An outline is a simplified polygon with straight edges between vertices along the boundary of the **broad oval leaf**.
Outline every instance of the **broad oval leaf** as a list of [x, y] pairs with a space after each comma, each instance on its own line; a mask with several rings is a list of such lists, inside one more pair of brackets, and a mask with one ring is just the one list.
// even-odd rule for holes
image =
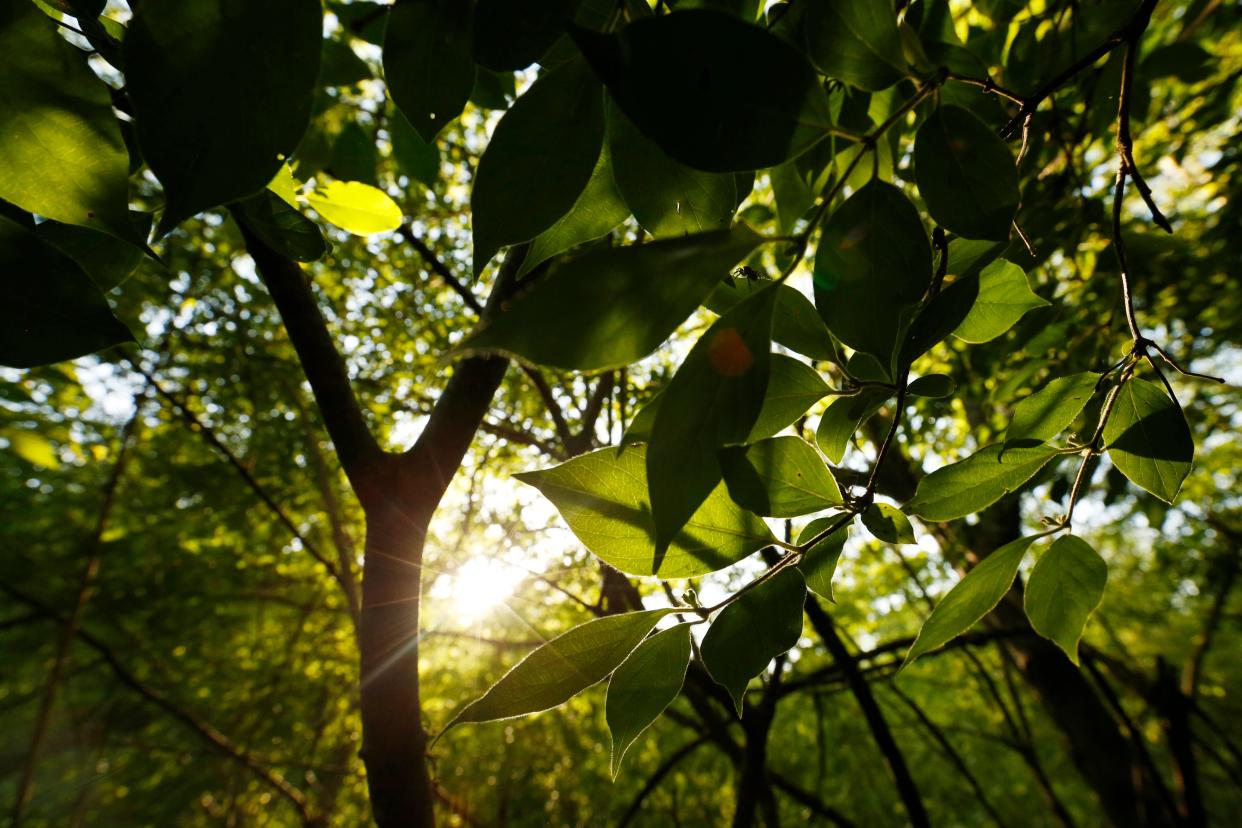
[[926, 303], [911, 323], [900, 352], [899, 366], [907, 367], [938, 343], [950, 336], [965, 321], [979, 295], [979, 277], [975, 274], [958, 279], [939, 292]]
[[1024, 601], [1026, 613], [1035, 631], [1058, 645], [1074, 663], [1078, 664], [1078, 644], [1088, 618], [1102, 600], [1108, 577], [1107, 563], [1091, 546], [1076, 536], [1066, 535], [1056, 540], [1037, 562], [1027, 582]]
[[[773, 323], [773, 341], [795, 352], [817, 360], [835, 360], [838, 356], [830, 335], [814, 306], [800, 291], [784, 283], [776, 287], [777, 295]], [[730, 276], [707, 297], [703, 305], [721, 315], [753, 293], [771, 284], [771, 280], [739, 278]]]
[[761, 411], [769, 377], [770, 337], [776, 291], [768, 289], [749, 297], [717, 320], [698, 340], [668, 385], [656, 415], [647, 456], [647, 475], [659, 554], [722, 479], [716, 451], [722, 446], [745, 442]]
[[915, 495], [903, 508], [906, 513], [931, 521], [948, 521], [981, 511], [1008, 493], [1018, 489], [1058, 455], [1058, 449], [1045, 446], [1006, 448], [1000, 443], [987, 446], [964, 460], [941, 468], [924, 477], [918, 484]]
[[920, 301], [932, 279], [931, 252], [926, 232], [914, 206], [897, 187], [875, 179], [853, 195], [831, 216], [824, 228], [814, 262], [815, 303], [828, 328], [846, 345], [875, 355], [887, 366], [902, 329], [902, 312]]
[[850, 440], [861, 424], [874, 415], [895, 392], [891, 389], [866, 385], [855, 394], [836, 398], [825, 410], [821, 416], [816, 433], [817, 444], [833, 464], [840, 464]]
[[764, 29], [716, 11], [691, 10], [637, 20], [615, 34], [603, 34], [574, 27], [570, 33], [623, 112], [670, 156], [692, 168], [717, 172], [747, 171], [775, 166], [803, 152], [826, 135], [832, 124], [827, 97], [811, 64], [789, 44]]
[[907, 391], [910, 395], [932, 398], [943, 398], [951, 396], [956, 391], [956, 384], [950, 376], [943, 374], [927, 374], [919, 377], [908, 384]]
[[[798, 565], [804, 576], [807, 588], [812, 592], [834, 603], [835, 599], [832, 586], [832, 581], [849, 533], [850, 521], [846, 523], [804, 552], [803, 559]], [[798, 544], [805, 544], [822, 532], [841, 520], [840, 514], [815, 519], [808, 523], [801, 532], [798, 539]]]
[[608, 144], [604, 142], [594, 172], [571, 209], [550, 227], [538, 235], [532, 242], [519, 271], [520, 277], [542, 262], [575, 246], [605, 235], [626, 219], [630, 213], [614, 180], [612, 159]]
[[606, 717], [612, 743], [611, 770], [614, 779], [630, 746], [663, 712], [680, 693], [691, 657], [690, 624], [679, 624], [652, 636], [639, 645], [616, 670], [609, 681], [606, 704]]
[[[564, 32], [572, 9], [577, 3], [570, 0], [478, 0], [474, 17], [474, 57], [480, 65], [497, 72], [511, 71], [524, 69], [541, 57]], [[464, 6], [468, 5], [458, 0], [450, 0]]]
[[759, 441], [750, 446], [725, 448], [720, 455], [720, 463], [729, 494], [735, 502], [758, 515], [774, 517], [794, 517], [841, 505], [843, 501], [838, 484], [815, 448], [797, 436], [782, 436]]
[[1042, 389], [1025, 398], [1017, 405], [1005, 435], [1005, 446], [1028, 445], [1046, 442], [1062, 432], [1076, 419], [1095, 392], [1101, 376], [1095, 372], [1083, 372], [1049, 381]]
[[750, 680], [761, 673], [775, 657], [791, 649], [801, 637], [803, 610], [806, 599], [806, 585], [802, 572], [796, 567], [787, 567], [739, 596], [735, 601], [724, 608], [712, 623], [702, 642], [701, 651], [704, 664], [712, 678], [729, 692], [737, 711], [741, 716], [743, 699]]
[[399, 109], [424, 142], [431, 145], [445, 126], [460, 115], [474, 86], [476, 70], [471, 53], [471, 4], [457, 0], [398, 0], [389, 11], [383, 42], [383, 68], [388, 92]]
[[676, 236], [727, 228], [731, 221], [737, 201], [737, 187], [733, 174], [706, 172], [690, 168], [669, 157], [660, 147], [642, 134], [626, 116], [614, 106], [608, 111], [608, 142], [613, 152], [616, 184], [629, 208], [642, 226], [655, 237]]
[[381, 190], [359, 182], [330, 181], [318, 187], [305, 197], [309, 205], [327, 221], [355, 235], [368, 235], [395, 230], [401, 225], [402, 215], [401, 210], [391, 198]]
[[1117, 468], [1132, 482], [1166, 502], [1172, 503], [1191, 468], [1194, 454], [1194, 441], [1181, 408], [1159, 386], [1142, 379], [1131, 379], [1121, 388], [1103, 434], [1109, 457]]
[[99, 231], [144, 248], [146, 239], [131, 219], [128, 207], [129, 156], [113, 111], [107, 87], [93, 74], [81, 52], [56, 34], [55, 27], [32, 3], [8, 3], [0, 14], [0, 125], [0, 199], [46, 218]]
[[772, 542], [772, 534], [763, 520], [734, 505], [722, 483], [712, 491], [658, 561], [655, 554], [655, 531], [648, 495], [645, 446], [633, 446], [620, 449], [606, 448], [591, 452], [552, 468], [514, 475], [520, 480], [535, 487], [554, 504], [572, 531], [593, 554], [626, 574], [670, 578], [694, 577], [726, 567]]
[[1019, 201], [1018, 175], [1012, 151], [987, 125], [969, 111], [956, 106], [946, 105], [940, 107], [926, 120], [917, 133], [914, 150], [915, 175], [919, 190], [932, 217], [947, 230], [969, 239], [1007, 240]]
[[7, 281], [4, 301], [0, 303], [0, 365], [28, 368], [83, 356], [134, 339], [128, 329], [113, 315], [103, 294], [74, 260], [41, 239], [30, 230], [0, 215], [0, 269]]
[[517, 295], [503, 311], [459, 346], [461, 351], [501, 351], [538, 364], [577, 370], [599, 370], [629, 365], [653, 351], [681, 324], [729, 269], [752, 251], [761, 239], [745, 227], [641, 245], [591, 251], [554, 267], [548, 274]]
[[917, 543], [913, 528], [908, 519], [902, 511], [888, 504], [882, 503], [872, 503], [862, 512], [861, 519], [863, 524], [873, 536], [882, 541], [899, 545]]
[[1021, 561], [1031, 544], [1042, 535], [1017, 539], [995, 550], [973, 568], [939, 601], [931, 614], [922, 625], [914, 643], [906, 654], [901, 669], [906, 667], [921, 655], [937, 649], [968, 630], [996, 606], [1013, 584]]
[[895, 12], [889, 0], [820, 0], [809, 4], [806, 10], [804, 29], [810, 58], [824, 74], [869, 91], [878, 91], [893, 85], [905, 76], [908, 68], [903, 52]]
[[[36, 225], [35, 231], [38, 236], [72, 258], [85, 270], [95, 284], [103, 290], [108, 290], [124, 282], [143, 262], [144, 252], [142, 248], [101, 231], [51, 220], [45, 220]], [[138, 230], [138, 238], [145, 238], [151, 226], [151, 214], [131, 212], [131, 221]]]
[[604, 133], [602, 91], [598, 82], [581, 60], [574, 60], [540, 76], [501, 119], [479, 163], [470, 195], [474, 236], [474, 269], [476, 277], [501, 247], [531, 240], [547, 229], [570, 210], [587, 185], [600, 156]]
[[144, 158], [164, 187], [167, 201], [158, 232], [162, 234], [196, 213], [260, 192], [281, 167], [282, 159], [296, 148], [309, 122], [320, 62], [323, 19], [319, 0], [271, 0], [259, 3], [223, 3], [218, 0], [182, 0], [178, 2], [147, 2], [136, 8], [124, 42], [127, 89], [133, 105], [138, 138]]
[[480, 697], [463, 707], [445, 727], [440, 735], [459, 724], [512, 718], [551, 709], [607, 677], [639, 645], [661, 618], [676, 611], [673, 607], [620, 614], [593, 619], [560, 635], [537, 648], [519, 662]]
[[1009, 330], [1028, 311], [1051, 304], [1031, 290], [1026, 273], [1018, 266], [1005, 260], [998, 260], [985, 267], [978, 275], [978, 291], [967, 315], [954, 331], [954, 335], [967, 342], [977, 344], [992, 340]]
[[308, 262], [319, 260], [327, 251], [326, 244], [318, 227], [273, 191], [266, 190], [233, 204], [232, 211], [235, 218], [276, 252], [295, 261]]
[[413, 179], [429, 187], [433, 186], [439, 177], [441, 166], [440, 152], [434, 143], [426, 142], [400, 112], [394, 112], [389, 122], [389, 128], [393, 158], [404, 172]]

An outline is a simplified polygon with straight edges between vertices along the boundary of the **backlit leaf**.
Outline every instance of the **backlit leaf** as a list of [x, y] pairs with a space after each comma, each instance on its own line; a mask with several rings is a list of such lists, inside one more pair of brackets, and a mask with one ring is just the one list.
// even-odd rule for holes
[[856, 394], [837, 398], [830, 404], [821, 416], [816, 433], [817, 444], [833, 464], [840, 464], [850, 440], [861, 424], [874, 415], [895, 392], [887, 388], [869, 386], [861, 388]]
[[[816, 360], [832, 360], [838, 357], [829, 333], [814, 306], [801, 292], [786, 284], [776, 286], [777, 295], [773, 323], [773, 341], [795, 352]], [[743, 299], [771, 284], [771, 280], [739, 278], [731, 276], [708, 296], [703, 305], [722, 315]]]
[[391, 198], [381, 190], [359, 182], [329, 181], [307, 195], [306, 199], [310, 206], [326, 220], [354, 235], [367, 235], [395, 230], [402, 224], [402, 211]]
[[1191, 467], [1194, 454], [1194, 441], [1181, 409], [1159, 386], [1142, 379], [1130, 379], [1121, 389], [1103, 435], [1109, 457], [1117, 468], [1132, 482], [1168, 503], [1172, 503]]
[[725, 448], [720, 455], [721, 466], [730, 495], [735, 502], [758, 515], [776, 517], [794, 517], [841, 505], [842, 499], [838, 484], [816, 449], [797, 436], [784, 436], [766, 439], [745, 447]]
[[907, 69], [897, 25], [896, 14], [889, 0], [822, 0], [808, 4], [806, 12], [805, 32], [809, 55], [820, 71], [829, 76], [866, 90], [875, 91], [887, 88], [905, 76]]
[[681, 624], [655, 634], [638, 646], [614, 672], [609, 682], [606, 705], [606, 716], [612, 743], [611, 773], [616, 776], [626, 752], [633, 743], [663, 712], [679, 693], [685, 678], [691, 655], [690, 624]]
[[982, 343], [992, 340], [1011, 328], [1025, 313], [1036, 308], [1048, 306], [1049, 302], [1035, 294], [1031, 289], [1025, 272], [1018, 266], [1005, 260], [1000, 260], [986, 266], [978, 275], [978, 292], [974, 302], [965, 318], [953, 332], [958, 338], [971, 343]]
[[870, 533], [879, 540], [895, 544], [912, 544], [917, 542], [913, 529], [908, 519], [899, 509], [884, 503], [873, 503], [861, 514], [861, 520]]
[[[832, 585], [832, 580], [849, 533], [850, 521], [846, 523], [806, 551], [798, 567], [802, 572], [809, 590], [822, 597], [835, 603]], [[798, 544], [804, 544], [840, 520], [840, 514], [814, 519], [807, 524], [799, 535]]]
[[1084, 372], [1049, 381], [1042, 389], [1025, 398], [1015, 407], [1013, 416], [1005, 434], [1005, 444], [1009, 446], [1046, 442], [1064, 431], [1077, 417], [1095, 392], [1101, 375], [1094, 372]]
[[904, 506], [903, 511], [930, 521], [948, 521], [981, 511], [1008, 493], [1016, 490], [1037, 473], [1057, 455], [1057, 450], [1046, 446], [1006, 448], [999, 443], [987, 446], [964, 460], [942, 467], [923, 478], [919, 483], [914, 497]]
[[1108, 576], [1107, 564], [1091, 546], [1076, 536], [1066, 535], [1056, 540], [1037, 562], [1026, 584], [1025, 597], [1025, 611], [1035, 631], [1057, 644], [1074, 663], [1078, 664], [1078, 644], [1088, 619], [1102, 599]]
[[282, 255], [300, 262], [316, 261], [326, 253], [327, 247], [319, 228], [296, 209], [271, 190], [266, 190], [232, 205], [234, 216], [271, 248]]

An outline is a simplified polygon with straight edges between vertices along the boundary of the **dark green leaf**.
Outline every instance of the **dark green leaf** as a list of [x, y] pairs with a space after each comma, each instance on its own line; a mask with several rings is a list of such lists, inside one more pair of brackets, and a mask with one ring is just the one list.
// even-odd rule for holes
[[128, 205], [128, 154], [112, 109], [108, 88], [93, 75], [82, 53], [56, 34], [54, 25], [30, 3], [8, 3], [0, 13], [0, 144], [0, 197], [24, 210], [71, 225], [87, 227], [143, 247], [147, 239], [131, 221]]
[[1014, 413], [1005, 435], [1005, 446], [1026, 445], [1046, 442], [1062, 432], [1073, 422], [1094, 394], [1101, 375], [1094, 372], [1084, 372], [1050, 381], [1039, 391], [1027, 397], [1015, 407]]
[[742, 702], [750, 680], [761, 673], [774, 658], [795, 646], [801, 636], [803, 609], [806, 598], [806, 586], [802, 573], [795, 567], [788, 567], [744, 593], [720, 613], [711, 625], [701, 644], [703, 662], [713, 679], [726, 688], [733, 700], [738, 714], [742, 713]]
[[916, 209], [898, 188], [875, 179], [849, 198], [828, 220], [820, 240], [814, 264], [815, 303], [828, 328], [846, 345], [875, 355], [887, 366], [902, 329], [902, 312], [920, 301], [932, 278], [930, 244]]
[[38, 237], [33, 231], [0, 216], [0, 273], [4, 274], [6, 288], [4, 301], [0, 303], [0, 365], [25, 368], [76, 358], [134, 339], [126, 327], [114, 317], [103, 294], [76, 262]]
[[[832, 585], [832, 580], [849, 533], [850, 522], [848, 521], [805, 552], [802, 560], [798, 565], [805, 578], [807, 588], [816, 594], [835, 603]], [[804, 544], [840, 520], [841, 515], [831, 515], [826, 517], [818, 518], [807, 524], [799, 535], [798, 544]]]
[[326, 244], [318, 227], [275, 193], [267, 190], [232, 205], [235, 218], [271, 248], [282, 255], [297, 261], [308, 262], [319, 260], [327, 251]]
[[707, 497], [659, 561], [655, 555], [655, 529], [651, 514], [646, 474], [646, 448], [639, 446], [619, 449], [605, 448], [581, 456], [553, 468], [515, 475], [518, 479], [539, 489], [556, 507], [573, 532], [593, 554], [618, 569], [631, 575], [671, 578], [695, 577], [730, 565], [771, 542], [773, 537], [763, 520], [735, 506], [722, 483]]
[[795, 435], [765, 439], [747, 447], [728, 447], [720, 453], [721, 468], [731, 497], [735, 502], [758, 515], [776, 517], [794, 517], [841, 505], [843, 501], [837, 482], [814, 447]]
[[1087, 620], [1102, 599], [1108, 576], [1107, 564], [1091, 546], [1074, 535], [1066, 535], [1056, 540], [1038, 561], [1032, 571], [1025, 590], [1025, 611], [1035, 631], [1057, 644], [1074, 663], [1078, 664], [1078, 645]]
[[[833, 360], [838, 357], [831, 337], [813, 305], [801, 292], [785, 284], [777, 286], [777, 295], [773, 326], [773, 341], [795, 352], [817, 360]], [[730, 277], [707, 297], [703, 305], [719, 314], [723, 314], [743, 299], [771, 284], [771, 280]]]
[[1117, 468], [1132, 482], [1168, 503], [1172, 503], [1191, 467], [1194, 454], [1193, 438], [1179, 405], [1159, 387], [1145, 380], [1131, 379], [1121, 388], [1103, 434], [1109, 457]]
[[676, 329], [727, 271], [755, 247], [760, 238], [744, 228], [620, 248], [591, 251], [558, 266], [514, 299], [509, 307], [462, 344], [462, 351], [504, 351], [535, 363], [577, 370], [594, 370], [625, 366], [649, 354]]
[[393, 156], [404, 171], [411, 178], [429, 187], [433, 187], [440, 175], [440, 153], [435, 144], [426, 142], [413, 128], [400, 112], [395, 112], [389, 122]]
[[722, 478], [716, 451], [725, 445], [743, 443], [748, 437], [760, 413], [769, 378], [770, 340], [775, 291], [766, 289], [745, 300], [717, 320], [696, 343], [665, 390], [656, 417], [647, 456], [648, 483], [656, 532], [657, 558]]
[[879, 540], [895, 544], [912, 544], [917, 542], [913, 529], [908, 519], [899, 509], [885, 503], [872, 503], [861, 515], [862, 522], [871, 534]]
[[481, 108], [490, 109], [507, 109], [516, 95], [516, 83], [514, 74], [510, 72], [500, 73], [494, 72], [479, 65], [476, 69], [475, 84], [470, 96], [470, 102]]
[[655, 634], [639, 645], [615, 671], [609, 681], [606, 705], [606, 717], [612, 742], [611, 769], [614, 779], [629, 747], [663, 712], [679, 693], [685, 678], [691, 655], [690, 624], [681, 624]]
[[1013, 584], [1021, 561], [1030, 545], [1042, 535], [1019, 538], [995, 550], [966, 574], [938, 604], [922, 626], [914, 643], [906, 655], [902, 665], [902, 670], [921, 655], [940, 647], [968, 630], [996, 606]]
[[948, 105], [940, 107], [926, 120], [917, 133], [914, 151], [915, 172], [919, 190], [932, 217], [947, 230], [969, 239], [1007, 240], [1019, 200], [1018, 176], [1012, 152], [996, 133], [969, 111], [956, 106]]
[[[37, 235], [74, 259], [87, 273], [95, 284], [103, 290], [108, 290], [122, 283], [141, 264], [144, 254], [142, 249], [108, 234], [84, 227], [48, 220], [38, 224], [35, 229]], [[139, 238], [145, 238], [151, 226], [151, 215], [131, 211], [131, 222], [137, 229]]]
[[542, 262], [575, 246], [607, 234], [628, 217], [630, 212], [622, 198], [614, 179], [612, 162], [608, 144], [604, 142], [594, 172], [571, 209], [551, 226], [533, 240], [519, 271], [520, 277]]
[[904, 506], [904, 511], [930, 521], [948, 521], [981, 511], [1008, 493], [1016, 490], [1037, 473], [1057, 455], [1057, 450], [1046, 446], [1006, 448], [999, 443], [987, 446], [964, 460], [941, 468], [923, 478], [919, 483], [914, 498]]
[[535, 649], [476, 700], [463, 707], [445, 727], [442, 733], [459, 724], [511, 718], [552, 709], [608, 676], [643, 640], [659, 620], [676, 610], [669, 608], [612, 615], [591, 620], [560, 635]]
[[524, 69], [541, 57], [564, 31], [574, 3], [569, 0], [478, 0], [474, 25], [474, 57], [481, 65], [498, 72]]
[[295, 150], [309, 122], [319, 69], [323, 20], [319, 0], [272, 0], [258, 4], [241, 0], [181, 0], [181, 2], [146, 2], [136, 8], [125, 42], [126, 81], [144, 159], [165, 188], [166, 202], [157, 233], [163, 234], [196, 213], [260, 192], [281, 167], [283, 158]]
[[974, 302], [965, 318], [954, 331], [954, 335], [968, 343], [983, 343], [998, 337], [1010, 328], [1028, 311], [1051, 304], [1031, 291], [1025, 272], [1018, 266], [1005, 260], [998, 260], [984, 268], [978, 275], [978, 292]]
[[352, 86], [373, 77], [369, 65], [357, 55], [347, 42], [333, 38], [325, 38], [322, 47], [319, 83], [323, 86]]
[[908, 366], [959, 327], [969, 314], [979, 294], [979, 279], [977, 274], [958, 279], [931, 299], [913, 320], [903, 344], [899, 361], [902, 366]]
[[881, 90], [893, 85], [906, 74], [907, 66], [898, 31], [896, 14], [888, 0], [822, 0], [808, 4], [804, 28], [809, 55], [819, 70], [829, 76], [869, 91]]
[[531, 240], [547, 229], [568, 212], [583, 191], [599, 159], [604, 132], [601, 88], [581, 60], [570, 62], [542, 76], [516, 102], [500, 121], [479, 163], [471, 195], [472, 218], [474, 233], [474, 268], [476, 277], [500, 247]]
[[731, 221], [737, 200], [736, 183], [733, 174], [704, 172], [687, 167], [669, 157], [654, 143], [643, 135], [623, 113], [611, 106], [608, 116], [609, 142], [613, 153], [616, 184], [629, 208], [643, 227], [657, 237], [676, 236], [727, 228]]
[[714, 11], [695, 10], [641, 19], [614, 34], [602, 34], [577, 28], [571, 29], [575, 40], [626, 115], [671, 157], [693, 168], [719, 172], [752, 170], [775, 166], [799, 154], [824, 137], [831, 124], [827, 98], [811, 65], [790, 45], [761, 28]]
[[942, 398], [951, 396], [956, 391], [956, 384], [951, 377], [943, 374], [930, 374], [919, 377], [910, 383], [907, 389], [908, 393], [912, 395], [933, 398]]
[[374, 139], [358, 123], [351, 121], [344, 126], [336, 139], [327, 171], [335, 178], [345, 181], [358, 181], [374, 187], [379, 183], [376, 174], [376, 153]]
[[875, 414], [894, 393], [892, 389], [877, 387], [864, 387], [857, 394], [839, 397], [830, 404], [821, 417], [816, 434], [817, 444], [833, 464], [840, 463], [850, 440], [861, 424]]
[[389, 94], [409, 122], [427, 144], [432, 144], [442, 129], [460, 114], [469, 97], [475, 81], [475, 66], [471, 52], [471, 33], [470, 4], [456, 0], [399, 0], [389, 12], [383, 45], [383, 67]]

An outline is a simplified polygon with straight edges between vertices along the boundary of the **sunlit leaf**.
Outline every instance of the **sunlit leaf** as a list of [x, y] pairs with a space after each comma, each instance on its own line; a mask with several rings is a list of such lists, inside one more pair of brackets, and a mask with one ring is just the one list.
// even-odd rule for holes
[[866, 385], [854, 395], [840, 397], [832, 401], [821, 416], [816, 433], [817, 444], [832, 463], [841, 463], [850, 440], [861, 424], [875, 414], [894, 393], [891, 389]]
[[1159, 386], [1142, 379], [1131, 379], [1121, 388], [1103, 435], [1109, 458], [1129, 480], [1168, 503], [1173, 503], [1191, 467], [1194, 455], [1194, 441], [1181, 409]]
[[1045, 446], [1006, 448], [1000, 443], [985, 447], [964, 460], [943, 467], [926, 476], [919, 482], [915, 495], [903, 508], [906, 513], [931, 521], [948, 521], [981, 511], [1008, 493], [1018, 489], [1053, 459], [1058, 454], [1057, 449]]
[[35, 466], [54, 470], [60, 468], [60, 461], [55, 448], [51, 441], [39, 433], [26, 430], [2, 430], [0, 436], [8, 441], [8, 450]]
[[782, 436], [759, 441], [750, 446], [725, 448], [720, 455], [721, 467], [730, 496], [736, 503], [759, 515], [777, 517], [793, 517], [841, 505], [842, 497], [837, 483], [816, 449], [797, 436]]
[[1046, 442], [1062, 432], [1075, 420], [1095, 392], [1101, 375], [1094, 372], [1084, 372], [1049, 381], [1042, 389], [1025, 398], [1017, 405], [1005, 435], [1005, 444], [1009, 446]]
[[655, 556], [655, 527], [651, 514], [646, 472], [646, 447], [637, 446], [620, 449], [605, 448], [581, 456], [553, 468], [515, 475], [518, 479], [539, 489], [557, 508], [572, 531], [593, 554], [618, 569], [632, 575], [671, 578], [693, 577], [726, 567], [770, 543], [773, 538], [764, 521], [733, 504], [723, 483], [717, 486], [693, 514], [662, 556]]
[[1102, 599], [1108, 577], [1107, 564], [1091, 546], [1076, 536], [1066, 535], [1056, 540], [1037, 562], [1025, 587], [1025, 611], [1035, 631], [1057, 644], [1074, 663], [1078, 665], [1078, 644], [1088, 619]]
[[395, 230], [402, 224], [402, 211], [391, 198], [381, 190], [359, 182], [328, 181], [307, 195], [306, 199], [310, 206], [325, 219], [338, 227], [356, 235], [367, 235]]
[[870, 533], [879, 540], [895, 544], [912, 544], [917, 542], [912, 526], [907, 517], [898, 509], [886, 503], [873, 503], [861, 514], [861, 520]]
[[[836, 569], [849, 533], [850, 521], [846, 523], [810, 548], [805, 551], [802, 561], [798, 565], [805, 578], [807, 588], [816, 594], [835, 603], [832, 584]], [[825, 530], [840, 521], [841, 515], [833, 515], [813, 520], [807, 524], [799, 535], [798, 544], [805, 544]]]
[[1028, 311], [1050, 305], [1048, 301], [1035, 294], [1031, 289], [1025, 272], [1015, 264], [1004, 260], [999, 260], [985, 267], [977, 276], [979, 285], [977, 295], [966, 317], [953, 332], [958, 338], [971, 343], [983, 343], [998, 337], [1010, 328]]
[[690, 624], [681, 624], [655, 634], [638, 646], [614, 672], [609, 682], [606, 705], [606, 716], [612, 743], [611, 769], [614, 778], [629, 747], [663, 712], [679, 693], [685, 678], [691, 655]]
[[[829, 333], [814, 306], [802, 293], [786, 284], [776, 286], [777, 295], [773, 321], [773, 341], [795, 352], [817, 360], [832, 360], [838, 357]], [[714, 290], [703, 304], [716, 313], [723, 314], [743, 299], [771, 284], [771, 280], [730, 277]]]

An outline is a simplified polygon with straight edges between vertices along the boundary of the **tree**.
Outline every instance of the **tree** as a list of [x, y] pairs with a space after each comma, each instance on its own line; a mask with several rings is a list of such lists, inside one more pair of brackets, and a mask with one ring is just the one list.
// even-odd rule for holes
[[[695, 733], [657, 766], [622, 822], [705, 744], [734, 768], [732, 823], [775, 825], [791, 803], [837, 825], [854, 821], [811, 780], [776, 770], [771, 748], [782, 708], [822, 722], [825, 687], [846, 691], [902, 810], [877, 818], [926, 825], [951, 805], [931, 799], [896, 718], [908, 714], [987, 819], [1006, 825], [1000, 792], [927, 708], [945, 700], [906, 688], [917, 676], [976, 682], [1051, 815], [1069, 825], [1095, 806], [1065, 802], [1038, 749], [1058, 730], [1077, 778], [1113, 825], [1200, 824], [1238, 792], [1199, 781], [1206, 755], [1229, 777], [1239, 762], [1230, 731], [1198, 693], [1205, 662], [1224, 625], [1237, 568], [1237, 502], [1201, 481], [1231, 466], [1194, 453], [1234, 424], [1237, 399], [1187, 362], [1225, 363], [1238, 334], [1232, 225], [1238, 14], [1214, 2], [1007, 4], [829, 2], [757, 3], [331, 3], [297, 0], [261, 3], [147, 0], [122, 10], [74, 0], [46, 5], [11, 3], [0, 19], [2, 251], [10, 290], [0, 347], [17, 412], [4, 434], [21, 463], [56, 471], [56, 444], [96, 443], [96, 471], [71, 467], [45, 509], [73, 517], [51, 533], [77, 550], [57, 601], [8, 574], [0, 585], [25, 619], [52, 620], [58, 635], [37, 699], [14, 786], [14, 822], [25, 820], [75, 647], [308, 825], [327, 823], [350, 776], [353, 723], [302, 700], [291, 722], [316, 734], [299, 785], [295, 758], [267, 756], [254, 699], [234, 729], [213, 724], [87, 626], [105, 558], [141, 559], [143, 538], [193, 550], [290, 545], [310, 561], [273, 563], [289, 620], [229, 620], [239, 636], [295, 631], [283, 662], [355, 683], [369, 806], [378, 825], [434, 825], [436, 808], [474, 819], [428, 757], [479, 756], [467, 726], [552, 709], [606, 678], [611, 772], [663, 713]], [[471, 491], [458, 529], [437, 529], [462, 471], [479, 487], [497, 470], [538, 491], [587, 551], [570, 578], [600, 582], [597, 602], [547, 574], [532, 576], [593, 616], [534, 648], [479, 694], [420, 669], [429, 538], [471, 538], [481, 496]], [[1221, 588], [1191, 615], [1201, 643], [1127, 659], [1124, 638], [1082, 644], [1090, 620], [1116, 584], [1117, 530], [1101, 526], [1106, 509], [1193, 540], [1196, 576]], [[115, 513], [137, 454], [192, 491], [188, 507], [150, 483], [133, 497], [159, 515], [213, 501], [231, 513], [211, 543]], [[136, 399], [112, 447], [81, 381], [56, 365], [86, 359]], [[871, 555], [895, 558], [850, 610], [832, 605], [837, 566], [872, 567]], [[205, 438], [191, 450], [151, 413], [157, 406]], [[41, 484], [21, 464], [8, 486], [35, 507]], [[187, 451], [228, 464], [184, 476], [174, 459]], [[1134, 699], [1166, 735], [1159, 756], [1135, 716]], [[877, 622], [867, 612], [897, 595], [907, 610]], [[490, 516], [503, 537], [532, 531], [522, 520]], [[46, 530], [30, 515], [14, 522], [16, 539]], [[940, 567], [905, 552], [921, 537]], [[271, 664], [282, 711], [292, 692]], [[252, 587], [241, 574], [226, 579], [228, 596]], [[1045, 721], [1029, 722], [1025, 696], [1039, 701]], [[963, 653], [951, 668], [931, 653]]]

